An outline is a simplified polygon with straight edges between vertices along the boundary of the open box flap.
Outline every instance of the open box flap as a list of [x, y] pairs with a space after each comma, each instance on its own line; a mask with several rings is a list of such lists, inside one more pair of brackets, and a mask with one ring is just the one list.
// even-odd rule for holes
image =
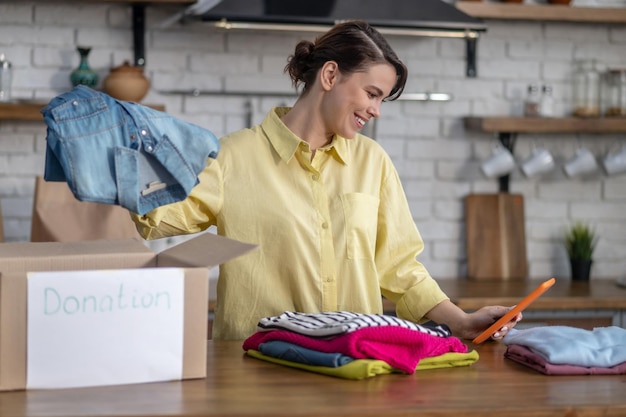
[[255, 249], [258, 245], [244, 243], [208, 232], [197, 237], [160, 252], [157, 256], [157, 265], [161, 267], [165, 266], [176, 267], [210, 267], [219, 265], [224, 262]]
[[112, 240], [104, 240], [60, 243], [56, 242], [21, 242], [3, 243], [0, 247], [0, 273], [12, 273], [32, 271], [91, 269], [126, 268], [147, 267], [156, 265], [156, 255], [140, 241], [136, 239], [114, 239]]

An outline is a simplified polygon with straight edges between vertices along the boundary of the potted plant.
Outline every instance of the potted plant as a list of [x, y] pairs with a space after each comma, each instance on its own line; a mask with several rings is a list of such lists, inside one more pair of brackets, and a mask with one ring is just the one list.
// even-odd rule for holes
[[565, 237], [565, 243], [571, 266], [572, 280], [589, 280], [591, 267], [593, 260], [593, 253], [595, 248], [596, 240], [595, 231], [588, 225], [580, 221], [576, 221], [566, 232]]

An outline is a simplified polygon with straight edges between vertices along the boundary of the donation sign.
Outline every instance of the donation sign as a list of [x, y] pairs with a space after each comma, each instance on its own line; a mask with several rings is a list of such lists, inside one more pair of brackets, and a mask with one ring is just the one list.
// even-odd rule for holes
[[27, 367], [27, 388], [64, 388], [137, 383], [182, 379], [184, 303], [184, 270], [176, 268], [140, 268], [138, 269], [38, 272], [28, 272]]

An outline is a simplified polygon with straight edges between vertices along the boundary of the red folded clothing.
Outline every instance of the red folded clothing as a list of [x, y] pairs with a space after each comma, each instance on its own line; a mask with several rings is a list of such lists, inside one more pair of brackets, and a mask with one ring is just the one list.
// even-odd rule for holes
[[244, 341], [243, 350], [258, 349], [259, 344], [273, 340], [280, 340], [296, 344], [306, 348], [328, 353], [342, 353], [357, 359], [375, 359], [382, 360], [392, 366], [409, 374], [414, 373], [421, 358], [438, 356], [447, 352], [466, 353], [468, 348], [461, 340], [455, 337], [447, 337], [435, 336], [414, 330], [393, 326], [383, 326], [359, 329], [353, 332], [327, 339], [312, 338], [294, 332], [278, 330], [266, 332], [257, 332]]
[[507, 358], [531, 368], [546, 375], [597, 375], [622, 374], [626, 374], [626, 362], [624, 362], [612, 367], [587, 367], [575, 365], [561, 364], [555, 364], [548, 362], [541, 356], [533, 352], [525, 346], [516, 344], [512, 344], [507, 347], [504, 356]]

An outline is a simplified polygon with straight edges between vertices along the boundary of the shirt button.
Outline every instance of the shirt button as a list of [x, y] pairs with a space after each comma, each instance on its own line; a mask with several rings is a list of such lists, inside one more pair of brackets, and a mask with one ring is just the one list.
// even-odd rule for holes
[[73, 106], [78, 106], [78, 103], [75, 99], [72, 103]]
[[313, 176], [312, 174], [312, 178], [315, 182], [316, 181], [319, 179], [319, 175], [315, 174]]
[[141, 130], [141, 134], [144, 136], [147, 135], [147, 131], [145, 130]]
[[328, 282], [332, 282], [333, 281], [332, 277], [327, 277], [326, 280]]
[[146, 149], [148, 152], [152, 152], [153, 148], [152, 146], [147, 146]]
[[324, 229], [328, 229], [328, 224], [329, 223], [325, 222], [323, 223], [322, 224], [322, 228]]

